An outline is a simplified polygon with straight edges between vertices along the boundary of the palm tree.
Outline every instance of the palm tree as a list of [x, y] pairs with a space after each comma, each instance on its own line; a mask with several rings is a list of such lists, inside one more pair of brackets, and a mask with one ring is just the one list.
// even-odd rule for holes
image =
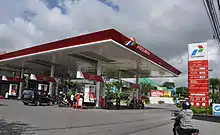
[[143, 84], [141, 84], [142, 89], [142, 93], [145, 95], [148, 95], [154, 87], [149, 83], [145, 84], [147, 83]]
[[105, 94], [108, 98], [110, 96], [112, 88], [113, 88], [113, 84], [111, 83], [105, 83]]
[[119, 91], [121, 94], [122, 90], [123, 84], [121, 80], [113, 82], [113, 84]]

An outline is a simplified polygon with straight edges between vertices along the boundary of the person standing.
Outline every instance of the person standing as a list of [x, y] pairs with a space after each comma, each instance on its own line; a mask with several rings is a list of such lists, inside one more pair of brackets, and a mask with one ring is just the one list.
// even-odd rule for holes
[[74, 100], [74, 97], [75, 99], [74, 94], [71, 94], [71, 98], [70, 96], [71, 102], [71, 106], [73, 106], [74, 102], [73, 104]]
[[116, 107], [118, 111], [120, 107], [120, 98], [121, 97], [117, 96], [116, 101]]

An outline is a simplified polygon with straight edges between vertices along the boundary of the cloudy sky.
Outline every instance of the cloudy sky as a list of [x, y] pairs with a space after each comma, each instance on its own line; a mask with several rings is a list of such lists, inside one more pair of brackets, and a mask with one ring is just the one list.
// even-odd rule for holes
[[183, 72], [181, 76], [173, 80], [179, 85], [187, 85], [187, 44], [197, 42], [208, 41], [209, 50], [210, 68], [214, 68], [213, 76], [219, 77], [220, 73], [216, 70], [220, 68], [219, 59], [218, 61], [219, 53], [216, 42], [212, 40], [212, 29], [202, 2], [202, 0], [1, 0], [0, 5], [0, 51], [11, 51], [39, 44], [43, 42], [47, 42], [63, 38], [74, 36], [81, 34], [109, 28], [115, 28], [127, 36], [136, 38], [138, 43], [142, 45], [175, 66]]

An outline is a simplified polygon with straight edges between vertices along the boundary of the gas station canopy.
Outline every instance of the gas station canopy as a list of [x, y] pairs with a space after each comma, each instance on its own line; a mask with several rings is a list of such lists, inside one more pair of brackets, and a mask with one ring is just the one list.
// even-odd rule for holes
[[31, 73], [42, 74], [50, 75], [50, 69], [51, 65], [55, 65], [55, 76], [64, 76], [70, 73], [70, 72], [80, 70], [84, 72], [92, 71], [96, 71], [96, 67], [97, 61], [101, 61], [101, 68], [102, 74], [110, 70], [113, 71], [124, 71], [129, 72], [135, 74], [140, 74], [140, 77], [175, 77], [182, 73], [181, 72], [154, 54], [142, 46], [135, 42], [130, 39], [114, 29], [110, 29], [92, 33], [70, 38], [52, 42], [16, 51], [7, 53], [0, 55], [0, 68], [4, 69], [8, 69], [19, 70], [23, 68]]

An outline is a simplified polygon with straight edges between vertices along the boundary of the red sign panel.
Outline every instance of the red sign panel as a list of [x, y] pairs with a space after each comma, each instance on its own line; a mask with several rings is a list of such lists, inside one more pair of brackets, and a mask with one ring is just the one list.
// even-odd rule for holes
[[139, 84], [129, 83], [130, 87], [133, 88], [140, 88]]
[[56, 82], [56, 81], [53, 77], [47, 76], [35, 75], [37, 80], [39, 81], [52, 82]]
[[0, 76], [0, 80], [6, 81], [17, 82], [24, 82], [24, 80], [19, 77], [8, 77], [4, 76], [5, 78], [3, 80], [3, 76]]
[[9, 81], [16, 82], [24, 82], [24, 80], [19, 77], [7, 77], [8, 82]]
[[93, 74], [89, 74], [85, 72], [82, 72], [83, 75], [85, 79], [99, 82], [104, 82], [103, 78], [102, 77], [102, 76], [97, 75]]
[[209, 89], [208, 84], [208, 60], [197, 60], [193, 61], [189, 61], [188, 64], [188, 84], [189, 94], [189, 98], [193, 106], [201, 106], [205, 107], [209, 105], [208, 102], [209, 101], [208, 94]]

